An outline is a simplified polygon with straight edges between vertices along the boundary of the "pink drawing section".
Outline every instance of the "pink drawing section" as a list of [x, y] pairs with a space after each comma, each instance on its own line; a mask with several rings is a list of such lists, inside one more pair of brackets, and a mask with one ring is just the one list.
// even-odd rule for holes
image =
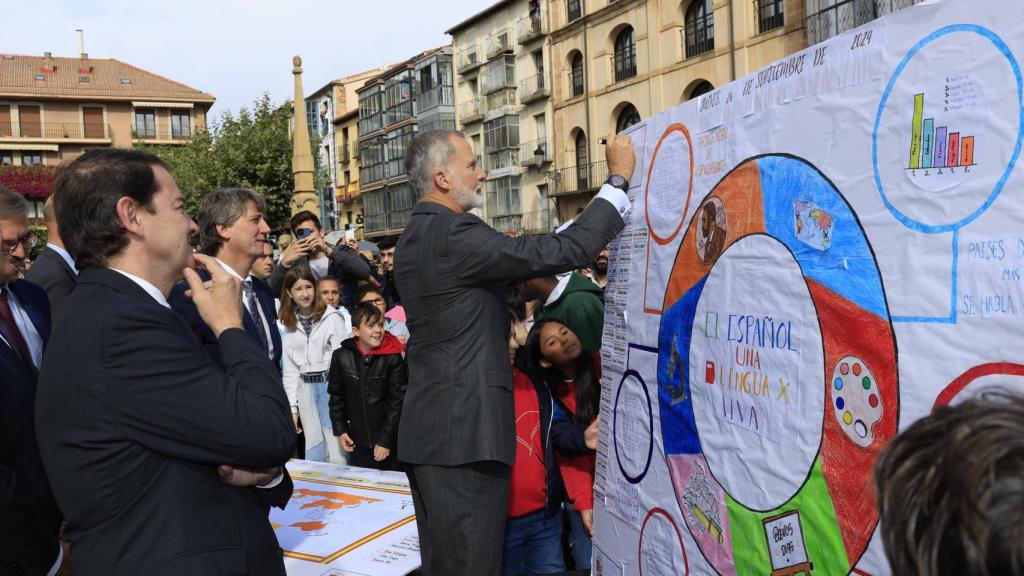
[[700, 454], [667, 455], [676, 497], [688, 529], [706, 560], [723, 576], [736, 576], [731, 536], [728, 524], [728, 515], [724, 491], [715, 479], [711, 477], [706, 459]]

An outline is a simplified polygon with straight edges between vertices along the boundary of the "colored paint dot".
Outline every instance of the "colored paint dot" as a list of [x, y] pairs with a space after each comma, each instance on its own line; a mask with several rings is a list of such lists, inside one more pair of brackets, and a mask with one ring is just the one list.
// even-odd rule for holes
[[837, 377], [834, 381], [834, 385], [837, 391], [838, 390], [842, 390], [843, 385], [843, 381], [841, 378]]
[[840, 371], [842, 375], [847, 375], [849, 372], [849, 365], [845, 362], [840, 365]]
[[838, 397], [836, 401], [837, 409], [842, 410], [844, 409], [845, 403], [844, 399], [842, 397]]
[[854, 363], [852, 368], [854, 376], [859, 376], [861, 373], [861, 365], [858, 363]]
[[865, 390], [867, 390], [871, 388], [871, 380], [869, 377], [865, 376], [862, 380], [862, 385]]
[[861, 438], [865, 438], [867, 435], [867, 428], [865, 423], [861, 420], [857, 420], [857, 421], [854, 427], [856, 432]]
[[845, 424], [849, 425], [853, 422], [852, 414], [848, 411], [843, 414], [843, 420]]
[[879, 403], [879, 401], [877, 395], [873, 394], [869, 396], [869, 405], [873, 408], [877, 407]]

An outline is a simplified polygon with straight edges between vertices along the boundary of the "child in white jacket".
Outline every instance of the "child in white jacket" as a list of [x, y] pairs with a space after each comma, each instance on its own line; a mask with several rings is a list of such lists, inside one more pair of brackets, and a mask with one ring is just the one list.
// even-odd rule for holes
[[283, 341], [283, 382], [298, 432], [298, 420], [300, 416], [305, 435], [305, 458], [309, 460], [345, 464], [347, 459], [333, 436], [329, 414], [328, 373], [333, 352], [352, 333], [351, 322], [337, 310], [325, 304], [316, 288], [317, 280], [307, 266], [295, 266], [284, 276], [279, 319], [284, 328]]

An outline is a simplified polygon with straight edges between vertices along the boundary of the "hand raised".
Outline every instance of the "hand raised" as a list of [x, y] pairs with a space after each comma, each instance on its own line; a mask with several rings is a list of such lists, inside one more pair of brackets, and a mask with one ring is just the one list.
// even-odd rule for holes
[[217, 260], [205, 255], [197, 254], [193, 256], [197, 263], [202, 265], [210, 274], [211, 280], [204, 283], [194, 270], [186, 268], [183, 272], [186, 280], [189, 285], [192, 298], [202, 319], [218, 337], [225, 329], [242, 327], [241, 284], [239, 280], [224, 270]]
[[281, 262], [285, 267], [289, 267], [295, 263], [300, 258], [309, 254], [310, 246], [306, 239], [301, 240], [294, 239], [282, 253]]
[[635, 153], [629, 136], [621, 135], [617, 135], [613, 133], [606, 136], [606, 147], [605, 152], [609, 174], [617, 174], [622, 176], [628, 180], [632, 178], [633, 173], [635, 166]]

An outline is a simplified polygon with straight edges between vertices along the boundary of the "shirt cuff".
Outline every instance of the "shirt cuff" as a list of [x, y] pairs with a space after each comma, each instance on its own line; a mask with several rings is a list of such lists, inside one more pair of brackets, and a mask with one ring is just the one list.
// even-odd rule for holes
[[282, 481], [284, 477], [284, 469], [285, 468], [281, 467], [277, 476], [268, 483], [262, 486], [257, 486], [257, 488], [267, 490], [272, 489], [278, 486]]
[[63, 560], [63, 547], [58, 544], [58, 555], [54, 563], [47, 574], [47, 576], [54, 576], [59, 570]]
[[624, 220], [631, 210], [631, 204], [628, 195], [620, 189], [616, 187], [606, 183], [600, 189], [596, 196], [605, 200], [612, 204]]

